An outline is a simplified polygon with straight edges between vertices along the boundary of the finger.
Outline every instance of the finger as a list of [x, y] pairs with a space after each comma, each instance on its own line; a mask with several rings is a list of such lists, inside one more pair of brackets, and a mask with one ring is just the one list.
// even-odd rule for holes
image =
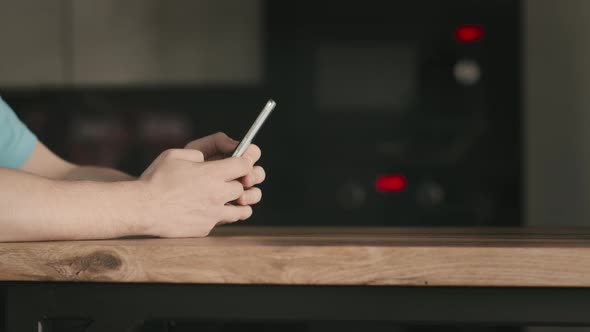
[[232, 223], [241, 220], [245, 220], [249, 218], [252, 214], [252, 208], [249, 206], [243, 206], [227, 205], [222, 208], [222, 217], [220, 221], [222, 223]]
[[224, 191], [223, 202], [225, 203], [234, 201], [241, 197], [244, 193], [244, 188], [242, 184], [238, 181], [233, 180], [235, 181], [231, 181], [224, 184]]
[[255, 166], [252, 171], [241, 179], [242, 183], [245, 188], [249, 188], [261, 183], [265, 180], [266, 176], [265, 170], [260, 166]]
[[240, 205], [253, 205], [259, 203], [262, 197], [262, 191], [258, 188], [251, 188], [245, 191], [244, 191], [242, 195], [236, 200], [236, 203]]
[[251, 161], [247, 158], [241, 157], [232, 157], [221, 160], [211, 161], [207, 163], [207, 166], [212, 168], [214, 171], [212, 172], [227, 181], [235, 180], [242, 177], [248, 174], [253, 169], [253, 165]]
[[184, 160], [194, 162], [204, 162], [204, 155], [201, 151], [197, 150], [185, 149], [170, 149], [164, 151], [158, 158]]
[[220, 132], [198, 139], [187, 144], [186, 148], [199, 150], [203, 152], [207, 160], [212, 157], [216, 155], [225, 155], [233, 151], [237, 146], [238, 142], [232, 139], [225, 134]]
[[254, 164], [260, 159], [261, 155], [261, 150], [258, 146], [254, 144], [250, 144], [242, 156], [252, 160], [253, 165]]

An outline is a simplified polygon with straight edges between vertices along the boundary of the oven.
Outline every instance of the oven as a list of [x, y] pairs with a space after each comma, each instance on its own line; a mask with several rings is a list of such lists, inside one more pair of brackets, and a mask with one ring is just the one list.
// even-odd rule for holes
[[400, 225], [429, 226], [464, 225], [518, 225], [521, 221], [521, 52], [520, 1], [427, 1], [344, 1], [335, 2], [319, 1], [267, 2], [267, 89], [278, 102], [277, 110], [261, 135], [260, 142], [265, 148], [269, 179], [265, 192], [264, 214], [273, 214], [261, 223], [304, 225]]

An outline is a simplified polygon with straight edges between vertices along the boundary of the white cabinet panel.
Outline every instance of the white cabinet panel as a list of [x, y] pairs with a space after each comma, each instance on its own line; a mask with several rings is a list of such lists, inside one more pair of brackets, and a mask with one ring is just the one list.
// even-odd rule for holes
[[259, 0], [100, 0], [75, 0], [73, 4], [73, 63], [74, 83], [83, 85], [132, 84], [255, 84], [261, 80], [261, 5]]
[[7, 87], [57, 85], [62, 84], [64, 79], [63, 51], [67, 47], [62, 38], [63, 23], [61, 1], [33, 0], [1, 0], [0, 5], [0, 87]]
[[537, 226], [590, 226], [590, 129], [590, 44], [590, 0], [555, 1], [551, 0], [528, 0], [523, 3], [525, 36], [524, 43], [524, 91], [526, 110], [524, 121], [526, 130], [525, 163], [527, 211], [527, 224]]

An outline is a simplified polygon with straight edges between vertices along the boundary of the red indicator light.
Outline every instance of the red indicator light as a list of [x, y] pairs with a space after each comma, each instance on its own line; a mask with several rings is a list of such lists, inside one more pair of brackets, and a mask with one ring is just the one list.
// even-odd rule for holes
[[380, 176], [376, 179], [376, 187], [377, 191], [382, 192], [403, 192], [407, 187], [407, 181], [405, 176], [399, 174], [390, 175]]
[[469, 43], [481, 40], [484, 35], [484, 31], [482, 27], [478, 25], [460, 25], [455, 31], [455, 36], [458, 41], [465, 43]]

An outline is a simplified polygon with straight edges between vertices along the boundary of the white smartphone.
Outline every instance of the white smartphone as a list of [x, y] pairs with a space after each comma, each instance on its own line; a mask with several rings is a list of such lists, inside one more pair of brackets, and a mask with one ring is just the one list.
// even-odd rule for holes
[[276, 105], [274, 100], [270, 99], [260, 113], [242, 140], [233, 152], [232, 157], [239, 157], [243, 155], [247, 148], [251, 143], [254, 138], [270, 114], [274, 109]]

